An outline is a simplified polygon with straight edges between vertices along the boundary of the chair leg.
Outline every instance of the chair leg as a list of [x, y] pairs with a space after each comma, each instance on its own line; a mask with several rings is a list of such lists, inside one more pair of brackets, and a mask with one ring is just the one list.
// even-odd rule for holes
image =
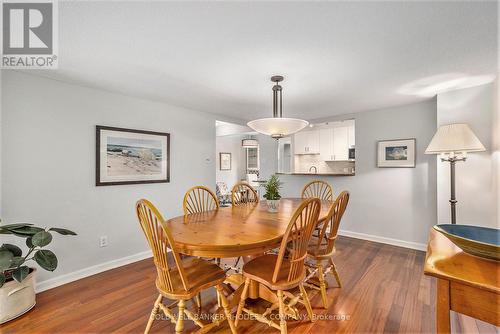
[[232, 334], [237, 334], [236, 330], [235, 325], [232, 318], [231, 311], [228, 304], [226, 297], [223, 292], [223, 288], [220, 284], [216, 286], [216, 288], [219, 293], [223, 309], [228, 323], [230, 327], [231, 331]]
[[160, 293], [154, 304], [154, 306], [152, 310], [145, 330], [144, 333], [145, 334], [149, 333], [150, 330], [153, 322], [154, 321], [159, 308], [159, 304], [160, 304], [162, 300], [162, 296]]
[[287, 326], [285, 318], [286, 314], [285, 313], [285, 307], [282, 290], [278, 290], [277, 293], [279, 304], [279, 312], [280, 326], [281, 334], [287, 334]]
[[236, 328], [240, 319], [241, 314], [244, 307], [246, 298], [247, 298], [248, 290], [250, 282], [250, 278], [246, 278], [245, 283], [240, 299], [237, 310], [235, 322], [235, 324]]
[[321, 263], [318, 263], [317, 265], [318, 273], [318, 277], [320, 285], [320, 289], [324, 308], [327, 308], [327, 296], [325, 280], [323, 269], [323, 267]]
[[335, 264], [331, 258], [330, 261], [332, 270], [332, 274], [337, 282], [340, 289], [342, 286], [341, 281]]
[[299, 286], [304, 304], [306, 308], [310, 321], [313, 322], [313, 313], [311, 305], [306, 291], [302, 283], [298, 285]]
[[183, 332], [184, 326], [184, 319], [185, 301], [183, 300], [179, 300], [178, 307], [178, 318], [176, 323], [175, 330], [176, 334], [179, 334]]
[[195, 302], [198, 309], [199, 310], [201, 310], [201, 293], [200, 293], [196, 295], [195, 298]]

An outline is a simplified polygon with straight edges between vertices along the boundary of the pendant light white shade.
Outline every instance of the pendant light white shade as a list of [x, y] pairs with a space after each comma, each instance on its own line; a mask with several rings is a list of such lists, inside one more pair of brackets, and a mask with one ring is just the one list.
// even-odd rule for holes
[[468, 124], [448, 124], [440, 127], [432, 139], [425, 152], [426, 154], [456, 153], [463, 152], [472, 152], [485, 151], [485, 148], [470, 128]]
[[258, 132], [263, 134], [268, 135], [276, 139], [288, 136], [298, 132], [308, 126], [309, 122], [304, 120], [292, 118], [286, 118], [274, 117], [272, 118], [266, 118], [258, 119], [248, 122], [247, 125], [254, 130]]
[[307, 121], [294, 118], [283, 118], [282, 87], [279, 83], [285, 78], [280, 75], [271, 76], [271, 81], [276, 84], [272, 87], [273, 95], [273, 118], [264, 118], [253, 120], [247, 123], [247, 126], [260, 133], [271, 136], [273, 138], [277, 139], [291, 135], [305, 128], [310, 123]]

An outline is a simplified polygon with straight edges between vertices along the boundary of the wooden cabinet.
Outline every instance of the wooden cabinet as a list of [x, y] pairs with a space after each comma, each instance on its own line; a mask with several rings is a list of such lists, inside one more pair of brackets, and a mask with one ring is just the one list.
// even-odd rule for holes
[[354, 137], [354, 128], [353, 126], [352, 136], [350, 132], [350, 127], [344, 126], [346, 127], [339, 127], [323, 129], [320, 130], [320, 156], [322, 160], [327, 161], [344, 161], [348, 160], [349, 156], [350, 136]]
[[306, 131], [300, 132], [294, 135], [294, 154], [319, 154], [320, 146], [320, 135], [319, 131], [315, 130], [313, 131]]

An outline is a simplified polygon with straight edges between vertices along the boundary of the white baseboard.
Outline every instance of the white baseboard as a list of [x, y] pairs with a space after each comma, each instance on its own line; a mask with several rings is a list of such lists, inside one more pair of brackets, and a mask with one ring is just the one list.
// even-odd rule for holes
[[406, 241], [390, 238], [373, 235], [356, 232], [344, 230], [339, 230], [338, 234], [344, 236], [376, 242], [407, 248], [423, 251], [426, 251], [428, 245], [419, 243]]
[[148, 258], [152, 257], [152, 253], [150, 250], [139, 253], [125, 257], [103, 263], [93, 266], [82, 269], [77, 271], [52, 278], [47, 280], [36, 283], [35, 289], [37, 293], [57, 287], [64, 284], [68, 283], [90, 276], [112, 269]]

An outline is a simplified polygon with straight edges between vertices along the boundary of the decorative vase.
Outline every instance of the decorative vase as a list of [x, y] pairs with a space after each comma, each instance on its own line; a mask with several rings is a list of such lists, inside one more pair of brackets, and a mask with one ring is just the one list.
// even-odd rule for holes
[[6, 282], [0, 289], [0, 324], [7, 322], [16, 318], [27, 312], [35, 306], [35, 288], [34, 290], [35, 280], [34, 278], [36, 269], [30, 267], [31, 273], [20, 283], [14, 280]]
[[280, 201], [279, 199], [275, 200], [269, 200], [269, 199], [267, 200], [268, 212], [274, 212], [272, 213], [278, 212], [279, 205]]

